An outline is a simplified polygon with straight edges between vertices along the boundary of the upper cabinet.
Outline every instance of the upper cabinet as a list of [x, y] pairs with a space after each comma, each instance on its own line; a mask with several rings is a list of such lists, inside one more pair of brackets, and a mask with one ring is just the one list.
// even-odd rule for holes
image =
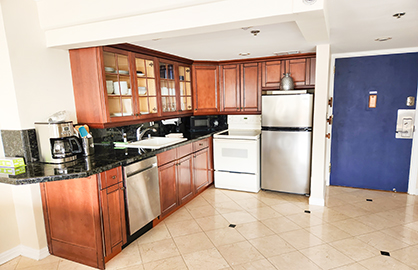
[[[184, 59], [129, 45], [120, 45], [118, 46], [86, 48], [70, 50], [70, 55], [74, 92], [78, 122], [88, 124], [93, 127], [100, 128], [137, 123], [152, 120], [157, 120], [171, 116], [184, 116], [193, 114], [192, 95], [191, 60]], [[169, 58], [168, 59], [160, 58], [160, 56]]]
[[213, 63], [201, 64], [200, 63], [193, 66], [193, 83], [194, 81], [193, 96], [194, 96], [193, 103], [194, 109], [193, 114], [215, 114], [219, 113], [219, 78], [219, 68], [217, 63]]

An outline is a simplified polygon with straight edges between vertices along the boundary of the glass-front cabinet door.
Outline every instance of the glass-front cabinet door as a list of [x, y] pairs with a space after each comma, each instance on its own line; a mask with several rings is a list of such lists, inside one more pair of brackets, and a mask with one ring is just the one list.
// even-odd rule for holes
[[106, 84], [106, 88], [108, 99], [108, 110], [111, 118], [115, 117], [134, 116], [134, 109], [131, 85], [129, 63], [129, 55], [110, 51], [104, 51], [103, 53]]
[[135, 55], [135, 65], [136, 73], [135, 75], [137, 87], [137, 100], [139, 115], [143, 117], [154, 116], [158, 114], [158, 108], [157, 95], [154, 60], [144, 58], [139, 55]]
[[191, 68], [188, 66], [179, 65], [179, 77], [180, 109], [182, 111], [192, 111], [192, 100], [191, 79]]
[[161, 104], [163, 113], [176, 113], [178, 109], [177, 108], [177, 98], [175, 78], [175, 68], [173, 63], [159, 62], [160, 78], [160, 82]]

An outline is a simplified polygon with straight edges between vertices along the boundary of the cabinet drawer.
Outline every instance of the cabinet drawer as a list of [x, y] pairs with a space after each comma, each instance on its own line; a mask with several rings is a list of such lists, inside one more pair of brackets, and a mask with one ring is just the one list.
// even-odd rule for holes
[[158, 166], [161, 166], [172, 161], [177, 159], [176, 155], [177, 149], [175, 148], [161, 153], [159, 154], [157, 154], [157, 160]]
[[195, 152], [205, 148], [209, 147], [209, 138], [208, 138], [194, 142], [193, 143], [193, 152]]
[[121, 167], [117, 167], [107, 171], [100, 173], [101, 186], [101, 190], [102, 189], [109, 187], [118, 183], [123, 180], [122, 179], [120, 175], [121, 173]]
[[191, 143], [184, 145], [175, 149], [177, 149], [177, 157], [178, 159], [187, 155], [188, 155], [193, 152], [192, 144]]

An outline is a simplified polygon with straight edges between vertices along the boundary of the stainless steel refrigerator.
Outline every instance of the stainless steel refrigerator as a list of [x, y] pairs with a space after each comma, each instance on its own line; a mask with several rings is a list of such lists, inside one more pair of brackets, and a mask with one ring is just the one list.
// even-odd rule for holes
[[276, 95], [266, 95], [262, 96], [262, 126], [261, 143], [262, 147], [261, 156], [261, 189], [277, 191], [300, 194], [310, 194], [311, 152], [312, 130], [313, 100], [313, 95], [305, 93], [303, 94], [296, 94], [286, 91]]

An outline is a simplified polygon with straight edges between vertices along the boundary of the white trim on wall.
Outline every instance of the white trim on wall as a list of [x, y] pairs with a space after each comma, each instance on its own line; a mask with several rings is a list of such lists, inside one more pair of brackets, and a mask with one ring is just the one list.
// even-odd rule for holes
[[[379, 50], [347, 53], [333, 54], [331, 56], [331, 68], [329, 92], [329, 97], [333, 97], [334, 89], [334, 81], [335, 75], [334, 70], [335, 66], [335, 62], [337, 58], [361, 57], [369, 56], [394, 54], [409, 53], [413, 53], [418, 52], [418, 47], [412, 47], [410, 48], [404, 48], [385, 50]], [[418, 177], [418, 132], [414, 132], [412, 144], [411, 154], [410, 171], [409, 175], [408, 192], [409, 194], [418, 195], [417, 179]], [[327, 167], [330, 162], [331, 144], [331, 139], [327, 141], [326, 152], [326, 168], [327, 173], [326, 178], [326, 185], [329, 186], [330, 182], [330, 173]], [[415, 121], [415, 126], [418, 127], [418, 120], [416, 116]], [[329, 131], [332, 137], [332, 128], [330, 128]], [[418, 96], [418, 88], [417, 90], [417, 98]], [[332, 164], [331, 167], [332, 170]]]
[[0, 254], [0, 265], [1, 265], [21, 255], [22, 256], [36, 260], [41, 260], [45, 258], [50, 255], [47, 247], [44, 248], [40, 250], [38, 250], [22, 245], [21, 245], [16, 246], [16, 247], [4, 252]]

